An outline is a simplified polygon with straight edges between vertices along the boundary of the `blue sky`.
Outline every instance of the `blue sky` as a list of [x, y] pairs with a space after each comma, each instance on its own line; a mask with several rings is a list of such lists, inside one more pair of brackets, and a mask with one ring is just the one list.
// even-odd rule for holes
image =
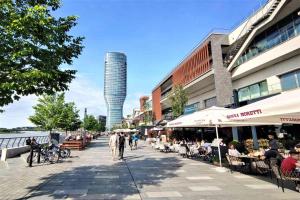
[[[138, 107], [139, 96], [150, 94], [155, 85], [176, 66], [185, 55], [213, 29], [231, 29], [238, 24], [267, 0], [63, 0], [62, 8], [55, 12], [56, 16], [76, 15], [79, 17], [78, 24], [72, 31], [73, 35], [85, 36], [84, 45], [85, 47], [80, 57], [74, 61], [72, 68], [78, 70], [77, 78], [72, 83], [69, 91], [66, 95], [67, 101], [74, 101], [83, 114], [83, 108], [87, 107], [90, 114], [97, 115], [101, 114], [106, 115], [106, 109], [103, 96], [103, 88], [104, 56], [106, 51], [121, 51], [127, 55], [128, 63], [128, 80], [127, 97], [124, 107], [124, 114], [130, 114], [133, 108]], [[0, 127], [11, 127], [31, 125], [27, 119], [29, 115], [33, 113], [32, 107], [36, 102], [36, 96], [25, 97], [20, 101], [5, 107], [6, 112], [0, 115]]]

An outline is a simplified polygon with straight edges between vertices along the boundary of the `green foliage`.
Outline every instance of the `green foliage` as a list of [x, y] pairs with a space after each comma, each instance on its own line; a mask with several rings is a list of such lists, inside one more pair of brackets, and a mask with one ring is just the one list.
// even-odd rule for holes
[[116, 124], [112, 126], [111, 130], [122, 129], [123, 128], [123, 124]]
[[84, 129], [90, 131], [104, 131], [105, 129], [105, 125], [101, 122], [100, 122], [92, 115], [87, 115], [84, 119], [82, 124]]
[[0, 7], [0, 81], [0, 107], [11, 103], [15, 100], [19, 100], [21, 96], [32, 94], [42, 95], [43, 94], [53, 94], [58, 91], [63, 91], [68, 89], [68, 85], [75, 76], [76, 70], [66, 70], [59, 68], [63, 64], [71, 65], [73, 59], [79, 56], [83, 48], [82, 43], [83, 37], [75, 37], [68, 34], [71, 28], [76, 26], [77, 17], [73, 16], [62, 17], [58, 18], [51, 14], [60, 7], [60, 0], [0, 0]]
[[150, 107], [149, 103], [146, 102], [144, 105], [144, 112], [145, 110], [144, 115], [144, 120], [143, 120], [146, 125], [150, 122], [154, 121], [153, 120], [153, 118], [152, 111], [148, 110], [150, 109]]
[[74, 103], [65, 103], [64, 93], [60, 94], [48, 95], [44, 95], [38, 99], [38, 104], [33, 107], [35, 111], [34, 115], [29, 117], [29, 120], [36, 125], [46, 130], [52, 131], [52, 130], [60, 128], [67, 131], [70, 130], [77, 130], [80, 125], [79, 115], [78, 114], [79, 110], [77, 110]]
[[184, 109], [186, 104], [188, 100], [186, 93], [181, 85], [177, 85], [172, 89], [172, 93], [171, 91], [169, 98], [171, 102], [172, 106], [173, 117], [178, 117], [184, 113]]
[[74, 131], [80, 128], [81, 123], [79, 115], [79, 110], [76, 109], [74, 101], [70, 103], [66, 103], [63, 110], [62, 115], [62, 119], [64, 119], [60, 122], [59, 127], [67, 131]]

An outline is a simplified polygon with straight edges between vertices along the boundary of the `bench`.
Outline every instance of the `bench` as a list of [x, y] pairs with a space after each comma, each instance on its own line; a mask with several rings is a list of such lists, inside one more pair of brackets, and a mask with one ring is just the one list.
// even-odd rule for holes
[[84, 146], [83, 145], [83, 141], [81, 140], [76, 141], [78, 140], [71, 140], [69, 141], [64, 141], [62, 145], [62, 147], [71, 149], [80, 150], [78, 151], [83, 150]]

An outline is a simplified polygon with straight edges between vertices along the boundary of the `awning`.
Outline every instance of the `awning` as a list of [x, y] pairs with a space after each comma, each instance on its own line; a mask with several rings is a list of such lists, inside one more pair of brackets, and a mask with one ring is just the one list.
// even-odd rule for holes
[[216, 125], [219, 127], [226, 127], [245, 126], [266, 125], [270, 124], [274, 124], [273, 122], [261, 121], [236, 120], [232, 120], [227, 116], [231, 113], [234, 112], [234, 109], [230, 109], [226, 108], [213, 106], [207, 109], [192, 113], [192, 114], [188, 115], [184, 115], [174, 120], [167, 123], [166, 127], [176, 128], [177, 127], [215, 127]]
[[249, 122], [262, 122], [270, 124], [283, 123], [296, 124], [300, 124], [300, 88], [292, 91], [284, 92], [275, 96], [241, 107], [230, 111], [227, 115], [227, 119], [231, 121], [239, 121], [241, 120]]

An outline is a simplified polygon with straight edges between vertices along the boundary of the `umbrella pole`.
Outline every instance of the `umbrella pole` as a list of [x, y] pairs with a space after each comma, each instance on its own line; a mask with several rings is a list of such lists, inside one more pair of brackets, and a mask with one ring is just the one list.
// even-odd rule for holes
[[[220, 167], [222, 167], [221, 157], [220, 144], [218, 144], [218, 148], [219, 160]], [[219, 140], [218, 128], [217, 124], [215, 127], [216, 131], [217, 140]]]

